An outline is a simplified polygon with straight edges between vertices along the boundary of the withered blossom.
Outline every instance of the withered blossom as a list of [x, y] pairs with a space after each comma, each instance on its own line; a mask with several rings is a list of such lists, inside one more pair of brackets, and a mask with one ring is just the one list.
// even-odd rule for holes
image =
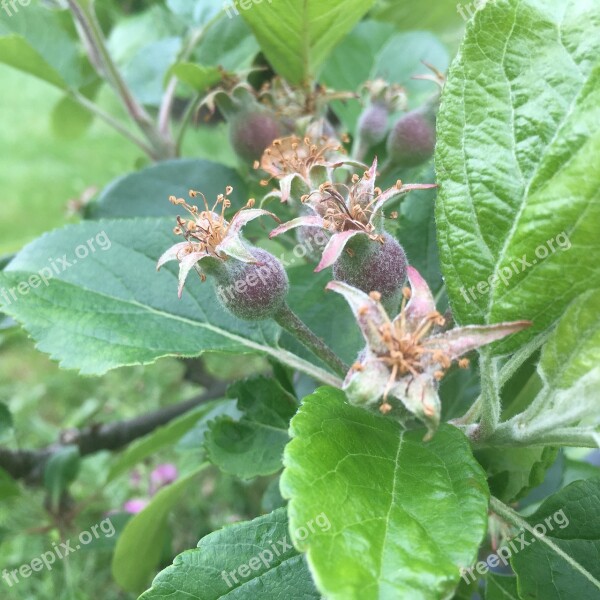
[[[179, 281], [178, 294], [181, 298], [185, 282], [192, 269], [196, 270], [204, 282], [206, 275], [202, 272], [200, 262], [206, 259], [223, 262], [231, 258], [244, 263], [258, 263], [255, 253], [251, 252], [241, 236], [241, 230], [246, 223], [266, 214], [279, 222], [279, 220], [274, 214], [262, 209], [254, 209], [254, 199], [249, 200], [244, 208], [236, 212], [230, 221], [226, 221], [224, 211], [232, 205], [228, 197], [234, 189], [228, 185], [225, 194], [220, 194], [211, 208], [202, 193], [190, 189], [189, 196], [193, 199], [201, 196], [205, 210], [201, 210], [195, 205], [189, 205], [183, 198], [169, 197], [171, 204], [183, 207], [192, 218], [185, 219], [178, 215], [174, 234], [184, 237], [186, 241], [175, 244], [160, 257], [157, 264], [159, 270], [166, 262], [179, 260]], [[216, 211], [220, 205], [220, 212]]]
[[320, 227], [333, 235], [324, 250], [320, 262], [315, 270], [320, 271], [334, 264], [346, 247], [347, 243], [356, 235], [363, 235], [376, 242], [383, 243], [385, 233], [383, 208], [389, 201], [412, 191], [434, 188], [436, 184], [404, 184], [400, 180], [392, 187], [384, 191], [376, 186], [377, 158], [361, 178], [355, 174], [350, 185], [335, 183], [329, 180], [321, 184], [318, 190], [306, 195], [302, 199], [304, 204], [312, 210], [313, 214], [301, 216], [281, 225], [272, 231], [269, 236], [273, 237], [298, 227]]
[[445, 319], [436, 309], [432, 294], [427, 284], [415, 268], [408, 267], [408, 277], [411, 289], [406, 288], [400, 313], [391, 319], [381, 304], [378, 292], [367, 294], [342, 282], [330, 282], [327, 287], [343, 296], [348, 301], [367, 344], [348, 373], [343, 386], [349, 400], [353, 404], [365, 406], [379, 405], [379, 409], [384, 415], [393, 409], [390, 400], [397, 400], [428, 427], [427, 440], [437, 429], [440, 421], [441, 405], [437, 390], [440, 380], [456, 360], [461, 368], [469, 364], [462, 356], [471, 351], [517, 332], [531, 325], [529, 321], [506, 322], [492, 325], [458, 327], [444, 332]]

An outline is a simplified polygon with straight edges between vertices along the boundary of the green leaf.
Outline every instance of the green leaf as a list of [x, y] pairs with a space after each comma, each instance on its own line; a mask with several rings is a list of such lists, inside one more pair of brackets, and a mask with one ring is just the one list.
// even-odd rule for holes
[[246, 10], [241, 10], [240, 13], [252, 29], [265, 55], [277, 73], [293, 84], [308, 84], [317, 73], [318, 69], [331, 51], [346, 35], [374, 3], [374, 0], [277, 0], [273, 2], [254, 3]]
[[600, 242], [594, 224], [600, 220], [600, 170], [596, 169], [600, 145], [600, 21], [595, 0], [499, 0], [488, 4], [469, 25], [463, 45], [450, 71], [439, 114], [436, 165], [440, 186], [436, 212], [442, 267], [455, 317], [459, 323], [491, 323], [521, 319], [532, 319], [534, 326], [493, 346], [496, 354], [509, 352], [543, 332], [560, 317], [568, 303], [585, 290], [600, 285], [600, 275], [595, 258]]
[[[403, 201], [400, 207], [399, 228], [397, 236], [405, 251], [410, 264], [417, 269], [426, 280], [433, 293], [437, 294], [443, 286], [438, 252], [434, 214], [435, 210], [436, 189], [411, 192]], [[421, 176], [417, 178], [419, 182], [435, 182], [435, 176], [432, 166], [428, 166]]]
[[5, 441], [13, 429], [14, 425], [12, 414], [8, 406], [4, 402], [0, 402], [0, 441]]
[[[441, 427], [429, 443], [423, 442], [424, 430], [406, 432], [393, 420], [348, 404], [342, 392], [331, 388], [321, 388], [306, 399], [291, 425], [292, 440], [286, 448], [281, 486], [282, 495], [289, 500], [290, 525], [297, 548], [305, 552], [318, 588], [330, 600], [367, 600], [379, 598], [405, 598], [437, 599], [448, 596], [458, 583], [461, 568], [473, 561], [486, 530], [488, 494], [484, 473], [473, 457], [467, 440], [459, 430], [447, 425]], [[319, 515], [324, 515], [331, 525], [327, 530], [319, 529], [304, 537], [298, 533]]]
[[221, 308], [211, 281], [202, 283], [199, 277], [189, 278], [181, 301], [177, 296], [177, 265], [168, 265], [157, 274], [156, 262], [161, 254], [178, 239], [172, 234], [173, 221], [169, 219], [125, 219], [85, 222], [46, 234], [22, 250], [0, 276], [0, 289], [5, 288], [8, 295], [0, 309], [21, 322], [38, 343], [38, 348], [61, 362], [61, 366], [80, 370], [82, 374], [100, 374], [120, 366], [151, 363], [163, 356], [196, 357], [207, 351], [264, 354], [326, 382], [334, 382], [338, 380], [322, 369], [278, 346], [279, 327], [270, 321], [251, 322], [238, 320]]
[[169, 196], [187, 197], [189, 189], [195, 189], [204, 193], [209, 202], [214, 201], [218, 194], [224, 193], [226, 186], [231, 185], [234, 189], [231, 199], [234, 207], [241, 207], [247, 201], [246, 188], [239, 176], [233, 169], [206, 160], [188, 159], [181, 159], [161, 162], [137, 172], [126, 175], [114, 181], [102, 191], [96, 202], [90, 207], [87, 216], [94, 219], [107, 218], [121, 218], [175, 216], [181, 213], [181, 207], [173, 206], [168, 200]]
[[10, 16], [4, 8], [0, 12], [0, 61], [39, 78], [53, 85], [63, 89], [80, 87], [85, 82], [84, 67], [85, 62], [80, 56], [77, 44], [64, 27], [60, 12], [41, 7], [37, 1], [26, 7], [21, 6], [15, 2], [16, 11], [12, 11], [9, 4]]
[[138, 592], [142, 590], [157, 567], [168, 535], [167, 520], [170, 513], [196, 475], [206, 467], [208, 463], [204, 463], [190, 473], [160, 490], [143, 510], [128, 521], [117, 542], [112, 562], [112, 574], [119, 586], [130, 592]]
[[282, 508], [248, 522], [233, 525], [212, 533], [200, 540], [197, 549], [187, 551], [176, 557], [172, 566], [159, 573], [153, 582], [152, 587], [141, 596], [139, 600], [174, 600], [178, 598], [201, 598], [205, 600], [217, 600], [223, 598], [230, 600], [241, 600], [252, 598], [263, 600], [280, 600], [284, 598], [308, 600], [321, 598], [315, 589], [303, 556], [294, 549], [290, 542], [286, 510]]
[[222, 67], [225, 71], [237, 71], [250, 67], [259, 50], [258, 44], [250, 29], [242, 19], [238, 18], [233, 19], [223, 18], [206, 30], [201, 42], [193, 55], [197, 62], [203, 65]]
[[488, 574], [486, 578], [486, 591], [485, 600], [520, 600], [517, 588], [517, 577], [505, 576], [492, 574]]
[[80, 464], [80, 456], [78, 446], [65, 446], [53, 454], [46, 464], [44, 470], [44, 486], [48, 490], [52, 507], [57, 509], [62, 494], [76, 478], [79, 472]]
[[565, 461], [563, 484], [565, 486], [575, 481], [585, 479], [596, 478], [600, 478], [600, 468], [596, 465], [580, 460], [575, 460], [567, 458]]
[[281, 469], [283, 451], [289, 439], [288, 433], [289, 421], [296, 411], [298, 402], [292, 395], [285, 391], [277, 381], [264, 377], [260, 377], [235, 384], [228, 389], [229, 398], [238, 398], [237, 407], [243, 414], [242, 418], [236, 421], [228, 417], [222, 417], [212, 422], [205, 440], [205, 446], [209, 459], [223, 471], [245, 479], [275, 473]]
[[597, 558], [600, 553], [600, 479], [575, 482], [547, 499], [535, 513], [526, 519], [531, 526], [539, 525], [539, 533], [544, 527], [547, 539], [558, 547], [560, 554], [543, 542], [526, 533], [524, 538], [528, 545], [512, 556], [511, 563], [518, 579], [518, 587], [521, 599], [567, 600], [574, 598], [594, 598], [600, 596], [600, 563]]
[[[29, 288], [28, 292], [3, 310], [24, 323], [33, 336], [39, 340], [39, 347], [61, 361], [64, 368], [79, 368], [83, 373], [99, 374], [117, 366], [153, 362], [156, 358], [168, 355], [195, 356], [208, 349], [229, 352], [249, 351], [246, 341], [258, 350], [264, 342], [275, 345], [276, 328], [268, 324], [248, 324], [237, 321], [220, 308], [211, 283], [203, 286], [198, 278], [191, 278], [180, 301], [176, 296], [176, 267], [156, 273], [156, 260], [175, 240], [170, 219], [144, 219], [136, 220], [86, 222], [47, 234], [24, 249], [1, 275], [3, 286], [10, 290], [47, 266], [51, 257], [61, 270], [65, 265], [55, 260], [68, 252], [66, 259], [70, 266], [50, 279], [47, 287]], [[83, 261], [75, 263], [73, 251], [76, 246], [87, 246], [86, 240], [96, 240], [100, 230], [103, 239], [110, 242]], [[144, 235], [133, 235], [137, 229]]]
[[242, 416], [242, 413], [237, 409], [235, 400], [226, 400], [224, 399], [215, 404], [212, 409], [207, 412], [179, 441], [176, 446], [176, 450], [187, 451], [197, 451], [203, 449], [204, 445], [204, 441], [209, 428], [210, 423], [221, 416], [227, 416], [236, 419]]
[[108, 483], [120, 475], [130, 470], [141, 461], [162, 449], [173, 445], [189, 431], [195, 427], [199, 420], [215, 408], [218, 402], [209, 402], [194, 409], [171, 421], [167, 424], [156, 429], [151, 433], [128, 445], [111, 466], [107, 478]]
[[167, 7], [187, 25], [191, 23], [198, 25], [206, 24], [210, 20], [216, 17], [219, 11], [223, 10], [223, 4], [222, 0], [204, 0], [201, 2], [190, 2], [190, 0], [166, 0]]
[[266, 488], [261, 501], [261, 509], [265, 512], [270, 512], [276, 509], [286, 507], [287, 503], [282, 497], [279, 487], [279, 476], [271, 480]]
[[51, 114], [52, 129], [55, 136], [64, 139], [71, 140], [75, 140], [81, 137], [89, 128], [94, 120], [94, 116], [90, 111], [68, 96], [63, 96], [54, 107]]
[[0, 501], [15, 497], [20, 495], [21, 493], [20, 489], [17, 483], [4, 469], [0, 468]]
[[[437, 90], [432, 83], [413, 79], [414, 75], [432, 74], [422, 61], [431, 64], [443, 72], [447, 69], [450, 60], [447, 50], [437, 37], [427, 32], [398, 33], [389, 24], [366, 21], [361, 23], [339, 44], [325, 64], [322, 77], [325, 84], [337, 90], [358, 91], [366, 81], [381, 78], [405, 87], [411, 107], [419, 106]], [[358, 101], [335, 102], [335, 110], [349, 131], [353, 131], [362, 109]]]
[[122, 69], [123, 77], [139, 102], [151, 106], [160, 106], [164, 90], [164, 84], [168, 71], [175, 62], [179, 53], [182, 41], [179, 37], [169, 37], [143, 46]]
[[598, 386], [600, 382], [600, 290], [591, 290], [578, 298], [570, 305], [543, 347], [539, 363], [538, 370], [543, 386], [531, 403], [522, 413], [518, 414], [500, 428], [512, 429], [513, 436], [524, 440], [570, 426], [576, 426], [582, 423], [592, 428], [600, 424], [600, 417], [598, 413]]
[[[292, 266], [287, 270], [290, 280], [291, 293], [288, 298], [289, 305], [316, 334], [326, 341], [335, 353], [348, 363], [354, 361], [365, 343], [358, 327], [354, 326], [354, 321], [346, 303], [341, 296], [326, 291], [325, 286], [331, 279], [331, 272], [314, 273], [314, 265]], [[281, 345], [293, 352], [310, 360], [311, 354], [293, 338], [285, 332], [281, 340]]]
[[144, 46], [171, 37], [182, 37], [186, 32], [189, 26], [189, 22], [184, 23], [161, 3], [153, 3], [148, 9], [128, 15], [121, 15], [111, 29], [107, 43], [108, 49], [113, 59], [121, 69], [125, 68], [133, 58]]
[[[427, 7], [426, 11], [422, 11], [422, 5], [419, 0], [403, 0], [399, 2], [395, 0], [383, 0], [374, 7], [371, 16], [385, 23], [392, 23], [396, 28], [404, 30], [419, 29], [435, 30], [441, 32], [460, 30], [464, 24], [465, 16], [467, 20], [473, 13], [478, 2], [474, 0], [464, 0], [458, 3], [454, 0], [438, 0]], [[462, 18], [460, 10], [463, 14]]]
[[488, 483], [492, 494], [506, 503], [512, 503], [526, 496], [528, 492], [543, 482], [546, 472], [554, 462], [558, 453], [558, 449], [550, 447], [533, 447], [529, 448], [492, 448], [476, 451], [475, 456], [485, 469], [488, 475]]
[[569, 307], [543, 348], [538, 368], [540, 376], [546, 385], [553, 389], [568, 389], [584, 376], [597, 367], [600, 362], [600, 290], [592, 290], [577, 298]]
[[187, 62], [179, 62], [172, 66], [169, 73], [177, 78], [182, 82], [189, 86], [198, 93], [204, 92], [204, 91], [220, 82], [222, 78], [221, 72], [215, 67], [209, 67]]

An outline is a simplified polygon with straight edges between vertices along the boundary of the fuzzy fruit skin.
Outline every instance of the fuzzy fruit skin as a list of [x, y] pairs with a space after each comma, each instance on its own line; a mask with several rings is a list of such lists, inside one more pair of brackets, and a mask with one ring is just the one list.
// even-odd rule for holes
[[365, 111], [361, 114], [358, 125], [358, 129], [361, 141], [371, 147], [377, 145], [385, 139], [388, 128], [388, 120], [389, 112], [386, 106], [381, 103], [375, 102], [365, 109]]
[[255, 248], [251, 250], [258, 263], [246, 263], [232, 259], [220, 264], [211, 274], [215, 276], [217, 283], [215, 287], [219, 301], [233, 315], [244, 320], [262, 320], [272, 317], [284, 304], [289, 288], [287, 275], [281, 263], [271, 254], [261, 249]]
[[271, 144], [276, 139], [283, 135], [283, 129], [275, 115], [267, 111], [258, 111], [254, 112], [243, 112], [236, 115], [230, 123], [230, 140], [233, 148], [238, 156], [249, 163], [260, 159], [263, 153]]
[[429, 116], [419, 109], [405, 114], [394, 126], [387, 140], [387, 149], [390, 162], [399, 167], [415, 167], [427, 161], [433, 154], [436, 140], [435, 131], [435, 119]]
[[330, 236], [322, 229], [314, 227], [303, 226], [296, 229], [296, 238], [300, 246], [305, 250], [301, 251], [308, 257], [315, 262], [319, 261], [323, 251], [329, 240]]
[[348, 246], [354, 255], [344, 251], [333, 267], [334, 280], [342, 281], [367, 293], [374, 291], [380, 292], [382, 303], [386, 309], [390, 309], [392, 313], [398, 309], [402, 294], [402, 290], [406, 281], [408, 263], [403, 248], [393, 237], [386, 233], [383, 237], [383, 244], [379, 242], [370, 240], [367, 236], [356, 236]]

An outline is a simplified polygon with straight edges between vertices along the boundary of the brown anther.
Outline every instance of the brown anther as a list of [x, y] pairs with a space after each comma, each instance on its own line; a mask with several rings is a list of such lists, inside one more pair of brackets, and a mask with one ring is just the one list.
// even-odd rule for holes
[[358, 309], [358, 315], [362, 317], [367, 315], [369, 312], [369, 307], [367, 306], [363, 306]]
[[412, 293], [410, 288], [408, 287], [404, 287], [402, 290], [402, 294], [405, 299], [408, 300], [411, 298]]
[[197, 197], [198, 193], [197, 192], [193, 190], [189, 190], [189, 194], [190, 198], [194, 198]]
[[353, 174], [352, 178], [352, 182], [355, 183], [357, 183], [360, 179], [358, 175], [357, 174]]
[[380, 406], [379, 409], [380, 412], [385, 415], [389, 413], [392, 409], [392, 407], [389, 403], [384, 401]]
[[263, 179], [263, 180], [260, 181], [260, 185], [264, 187], [266, 187], [267, 186], [269, 182], [268, 181]]
[[351, 370], [358, 372], [360, 372], [364, 371], [364, 367], [361, 363], [357, 362], [356, 362], [352, 365]]
[[260, 168], [260, 162], [257, 160], [255, 160], [253, 164], [253, 169], [256, 170]]
[[436, 380], [439, 381], [443, 378], [444, 374], [444, 372], [439, 370], [437, 371], [435, 371], [433, 375]]
[[256, 202], [257, 201], [253, 198], [251, 198], [247, 201], [246, 206], [248, 208], [252, 208], [255, 206]]
[[398, 219], [399, 214], [398, 211], [394, 211], [390, 214], [390, 218], [395, 220]]
[[173, 233], [176, 235], [182, 235], [183, 231], [182, 231], [181, 227], [177, 226], [173, 229]]
[[233, 187], [231, 186], [227, 186], [226, 188], [225, 195], [228, 196], [233, 192]]
[[396, 185], [395, 183], [395, 187], [398, 191], [399, 190], [403, 187], [403, 182], [401, 180], [397, 180]]
[[459, 368], [464, 369], [468, 368], [470, 364], [470, 363], [469, 359], [465, 358], [463, 358], [459, 360], [458, 363]]
[[374, 194], [377, 196], [381, 195], [382, 193], [382, 189], [378, 187], [377, 186], [374, 190]]
[[177, 198], [175, 196], [171, 195], [170, 197], [169, 195], [169, 202], [173, 204], [177, 204]]
[[381, 301], [381, 293], [380, 293], [376, 291], [372, 291], [369, 293], [369, 297], [373, 300], [377, 302]]

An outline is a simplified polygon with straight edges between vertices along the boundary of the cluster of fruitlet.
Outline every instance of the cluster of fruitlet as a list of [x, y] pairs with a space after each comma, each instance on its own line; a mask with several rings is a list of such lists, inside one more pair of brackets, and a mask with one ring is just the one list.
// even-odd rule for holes
[[[409, 264], [401, 244], [386, 231], [384, 209], [410, 191], [434, 188], [435, 184], [405, 184], [399, 180], [385, 190], [377, 185], [378, 161], [375, 156], [369, 168], [360, 161], [370, 148], [387, 140], [387, 165], [408, 167], [420, 164], [430, 157], [435, 143], [434, 126], [436, 100], [401, 117], [389, 131], [390, 115], [407, 106], [403, 89], [379, 80], [369, 85], [369, 102], [359, 121], [354, 156], [348, 156], [344, 144], [327, 118], [327, 101], [341, 96], [322, 89], [305, 95], [278, 82], [258, 93], [245, 84], [238, 84], [230, 93], [215, 93], [212, 99], [230, 121], [231, 143], [241, 159], [253, 163], [255, 169], [270, 176], [259, 181], [264, 188], [276, 182], [263, 201], [277, 198], [297, 215], [283, 224], [274, 213], [256, 207], [253, 198], [229, 220], [224, 217], [232, 190], [229, 186], [211, 207], [200, 192], [190, 191], [191, 200], [202, 197], [202, 208], [173, 196], [170, 201], [188, 211], [188, 218], [178, 217], [175, 233], [185, 239], [165, 252], [157, 266], [172, 260], [179, 260], [179, 294], [190, 272], [195, 269], [202, 279], [213, 276], [221, 305], [236, 317], [252, 321], [272, 318], [345, 379], [343, 385], [350, 402], [367, 407], [375, 406], [385, 414], [392, 412], [398, 418], [415, 417], [427, 425], [430, 436], [439, 424], [441, 410], [437, 389], [439, 381], [454, 361], [464, 367], [467, 363], [459, 358], [467, 352], [521, 329], [528, 324], [523, 322], [446, 330], [446, 321], [437, 311], [428, 285]], [[333, 281], [327, 286], [347, 298], [367, 344], [352, 367], [346, 365], [291, 310], [285, 301], [290, 288], [286, 272], [280, 261], [267, 251], [254, 246], [242, 236], [243, 225], [260, 216], [269, 216], [279, 223], [269, 236], [276, 237], [295, 229], [300, 243], [320, 239], [317, 272], [332, 266]], [[408, 276], [412, 288], [405, 287]]]

